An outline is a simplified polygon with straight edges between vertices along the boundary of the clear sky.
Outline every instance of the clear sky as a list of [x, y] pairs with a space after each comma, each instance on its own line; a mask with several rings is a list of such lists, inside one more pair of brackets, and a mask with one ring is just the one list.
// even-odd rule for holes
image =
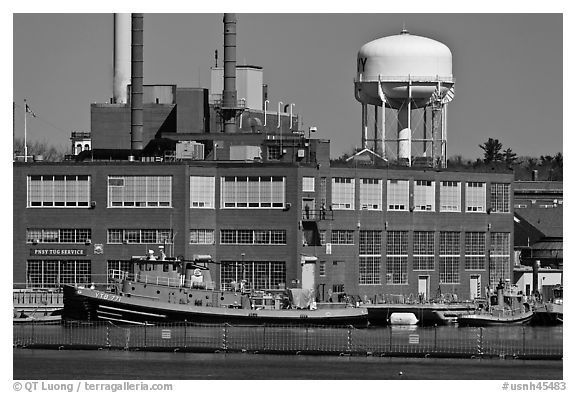
[[[354, 97], [353, 80], [355, 76], [357, 52], [363, 44], [378, 38], [399, 33], [404, 24], [411, 34], [426, 36], [446, 44], [452, 51], [456, 93], [454, 101], [448, 105], [448, 157], [460, 153], [466, 158], [480, 157], [482, 153], [478, 146], [490, 137], [496, 138], [519, 155], [538, 156], [562, 151], [563, 109], [563, 14], [347, 14], [239, 14], [237, 29], [237, 62], [264, 67], [264, 82], [269, 85], [270, 109], [275, 110], [278, 101], [295, 104], [294, 110], [301, 115], [305, 127], [318, 126], [317, 137], [331, 140], [333, 157], [361, 145], [361, 107]], [[28, 99], [29, 105], [39, 117], [28, 120], [28, 138], [68, 147], [70, 131], [90, 131], [90, 102], [107, 102], [112, 95], [113, 14], [57, 14], [13, 14], [13, 98], [17, 105], [15, 116], [16, 136], [23, 136], [23, 98]], [[218, 49], [222, 60], [223, 33], [222, 14], [156, 14], [144, 13], [144, 84], [176, 84], [181, 87], [209, 86], [210, 67], [214, 62], [214, 50]]]

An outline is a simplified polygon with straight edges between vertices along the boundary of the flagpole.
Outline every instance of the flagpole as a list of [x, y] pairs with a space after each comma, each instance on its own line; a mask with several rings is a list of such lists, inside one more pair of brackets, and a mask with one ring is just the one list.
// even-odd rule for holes
[[27, 126], [26, 122], [28, 109], [27, 103], [25, 98], [24, 100], [25, 106], [24, 126], [24, 146], [25, 162], [27, 162], [28, 153], [27, 148]]

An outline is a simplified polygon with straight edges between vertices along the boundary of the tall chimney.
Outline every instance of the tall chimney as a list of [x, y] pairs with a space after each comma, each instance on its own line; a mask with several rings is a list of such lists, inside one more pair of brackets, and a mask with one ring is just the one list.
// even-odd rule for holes
[[224, 86], [222, 104], [223, 107], [222, 114], [224, 122], [224, 133], [233, 133], [237, 131], [236, 124], [237, 102], [236, 79], [236, 24], [237, 20], [235, 14], [224, 14], [223, 23], [224, 21]]
[[143, 150], [143, 14], [139, 13], [132, 13], [132, 33], [131, 56], [131, 134], [131, 148], [133, 152]]
[[116, 13], [114, 16], [114, 56], [113, 61], [114, 65], [113, 88], [113, 102], [127, 104], [127, 87], [130, 83], [130, 50], [131, 39], [130, 35], [131, 23], [131, 15], [128, 13]]

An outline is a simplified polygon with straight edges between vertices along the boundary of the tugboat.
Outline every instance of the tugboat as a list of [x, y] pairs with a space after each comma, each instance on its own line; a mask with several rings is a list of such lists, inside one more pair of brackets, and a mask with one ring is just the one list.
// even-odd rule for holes
[[500, 325], [509, 325], [526, 324], [530, 322], [534, 314], [531, 307], [523, 295], [510, 285], [508, 279], [506, 284], [501, 280], [496, 289], [496, 294], [488, 295], [488, 302], [485, 304], [480, 303], [478, 308], [471, 314], [463, 314], [458, 317], [458, 325], [463, 326], [480, 327]]
[[330, 304], [329, 309], [315, 303], [312, 284], [307, 288], [284, 289], [278, 288], [259, 291], [248, 290], [243, 282], [231, 284], [232, 290], [216, 290], [207, 264], [213, 262], [209, 255], [195, 255], [192, 262], [166, 257], [161, 246], [158, 258], [151, 249], [146, 257], [132, 257], [134, 275], [121, 271], [109, 271], [114, 282], [106, 290], [68, 285], [64, 287], [64, 301], [63, 320], [93, 321], [99, 320], [130, 324], [151, 324], [184, 321], [195, 323], [227, 323], [241, 325], [330, 325], [368, 327], [367, 309], [344, 304]]
[[534, 317], [532, 321], [533, 325], [554, 325], [563, 324], [563, 286], [559, 285], [553, 288], [553, 298], [544, 303], [534, 311]]

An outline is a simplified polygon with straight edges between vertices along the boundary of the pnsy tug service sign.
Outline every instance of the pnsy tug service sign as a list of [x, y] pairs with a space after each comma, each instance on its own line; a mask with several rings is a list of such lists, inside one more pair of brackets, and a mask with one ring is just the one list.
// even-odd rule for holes
[[84, 249], [30, 249], [30, 256], [86, 256], [86, 250]]

